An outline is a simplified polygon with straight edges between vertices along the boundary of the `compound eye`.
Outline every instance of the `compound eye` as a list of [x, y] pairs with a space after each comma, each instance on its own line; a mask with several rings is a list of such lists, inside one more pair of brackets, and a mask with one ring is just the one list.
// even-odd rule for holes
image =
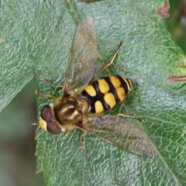
[[51, 109], [49, 105], [45, 105], [47, 106], [44, 106], [41, 112], [41, 118], [39, 123], [41, 128], [48, 131], [49, 132], [53, 134], [59, 134], [61, 131], [60, 127], [57, 124], [53, 119], [53, 114]]
[[45, 105], [47, 106], [44, 106], [41, 112], [41, 115], [42, 119], [46, 121], [47, 122], [48, 122], [53, 118], [53, 114], [51, 109], [49, 105]]
[[47, 122], [47, 131], [48, 131], [53, 134], [59, 134], [61, 131], [60, 127], [59, 127], [55, 121], [51, 121]]

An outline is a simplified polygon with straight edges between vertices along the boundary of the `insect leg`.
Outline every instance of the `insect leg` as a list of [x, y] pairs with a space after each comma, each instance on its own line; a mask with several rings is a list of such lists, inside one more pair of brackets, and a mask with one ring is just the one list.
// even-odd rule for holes
[[68, 136], [69, 134], [69, 129], [66, 129], [65, 132], [65, 136]]
[[145, 122], [141, 119], [134, 116], [128, 115], [122, 113], [118, 113], [117, 116], [127, 118], [135, 119], [139, 121], [141, 123]]
[[115, 52], [114, 53], [114, 54], [109, 61], [105, 64], [95, 73], [90, 82], [90, 83], [94, 81], [95, 80], [97, 75], [106, 68], [110, 66], [110, 64], [111, 66], [114, 61], [120, 49], [123, 44], [123, 40], [121, 40]]
[[43, 97], [55, 100], [56, 99], [58, 99], [56, 97], [52, 95], [44, 94], [40, 93], [36, 88], [35, 93], [36, 94]]
[[43, 80], [48, 83], [51, 87], [58, 88], [62, 88], [62, 85], [55, 85], [49, 81], [45, 76], [43, 79]]
[[83, 149], [85, 148], [84, 140], [86, 135], [86, 132], [84, 130], [83, 132], [80, 136], [80, 148]]

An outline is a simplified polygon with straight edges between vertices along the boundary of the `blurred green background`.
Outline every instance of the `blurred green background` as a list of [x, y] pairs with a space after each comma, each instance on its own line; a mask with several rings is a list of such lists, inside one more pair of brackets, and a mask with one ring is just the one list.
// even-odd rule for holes
[[171, 33], [173, 38], [176, 42], [182, 49], [184, 52], [185, 54], [186, 52], [186, 0], [170, 0], [170, 9], [169, 11], [170, 15], [169, 19], [165, 20], [165, 25], [166, 23], [167, 28], [170, 32]]
[[36, 168], [35, 145], [36, 145], [35, 138], [35, 132], [36, 128], [33, 124], [37, 122], [36, 103], [36, 97], [34, 94], [34, 90], [36, 86], [33, 79], [15, 98], [0, 114], [0, 176], [0, 186], [40, 186], [45, 185], [41, 174], [35, 174]]
[[[36, 89], [36, 85], [34, 80], [32, 80], [15, 98], [0, 114], [0, 179], [0, 186], [40, 186], [44, 185], [42, 174], [35, 174], [36, 167], [35, 146], [36, 145], [35, 138], [35, 132], [36, 128], [33, 124], [37, 122], [36, 103], [36, 97], [34, 94], [34, 90]], [[170, 4], [171, 8], [169, 12], [170, 12], [170, 18], [164, 20], [165, 25], [172, 35], [177, 44], [183, 49], [184, 53], [186, 53], [186, 0], [170, 0]]]

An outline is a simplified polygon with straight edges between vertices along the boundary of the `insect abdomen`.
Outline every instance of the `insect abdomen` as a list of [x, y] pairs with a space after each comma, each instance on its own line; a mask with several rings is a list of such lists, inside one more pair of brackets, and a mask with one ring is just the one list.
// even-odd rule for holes
[[111, 75], [113, 76], [109, 76], [101, 78], [86, 86], [82, 93], [82, 96], [86, 98], [88, 101], [90, 105], [90, 109], [89, 112], [94, 113], [101, 113], [109, 109], [111, 109], [118, 103], [124, 100], [132, 88], [132, 83], [130, 79], [123, 77], [115, 75]]

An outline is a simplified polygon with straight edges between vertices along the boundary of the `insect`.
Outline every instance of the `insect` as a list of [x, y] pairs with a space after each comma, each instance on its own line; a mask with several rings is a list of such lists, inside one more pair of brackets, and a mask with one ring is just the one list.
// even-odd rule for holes
[[[47, 98], [53, 99], [53, 102], [48, 105], [44, 106], [41, 112], [41, 117], [39, 120], [39, 124], [41, 128], [51, 133], [56, 134], [63, 132], [68, 135], [70, 130], [74, 128], [78, 128], [87, 133], [92, 134], [116, 146], [121, 149], [134, 154], [142, 156], [150, 156], [156, 153], [153, 145], [144, 132], [139, 129], [135, 124], [128, 121], [123, 116], [129, 117], [133, 118], [134, 117], [121, 114], [116, 116], [110, 115], [100, 115], [107, 110], [111, 109], [120, 102], [123, 101], [132, 89], [132, 83], [130, 79], [117, 75], [113, 75], [97, 79], [96, 78], [98, 74], [113, 63], [118, 53], [123, 42], [121, 41], [114, 54], [109, 61], [98, 70], [96, 70], [97, 62], [98, 50], [95, 26], [92, 18], [87, 17], [78, 24], [72, 43], [70, 56], [64, 84], [62, 87], [62, 96], [57, 98], [51, 95], [44, 95], [38, 92], [36, 93]], [[50, 85], [56, 87], [47, 80]]]

